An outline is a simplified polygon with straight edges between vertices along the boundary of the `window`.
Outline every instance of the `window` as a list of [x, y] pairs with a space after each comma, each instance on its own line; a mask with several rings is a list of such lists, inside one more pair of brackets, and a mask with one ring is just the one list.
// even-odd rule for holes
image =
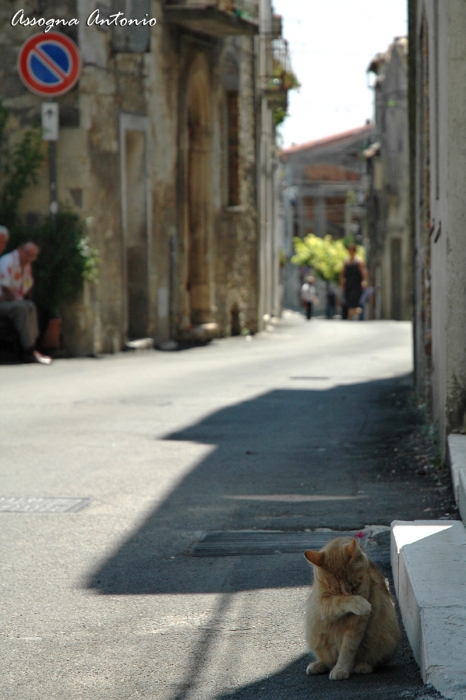
[[[127, 24], [123, 26], [118, 25], [112, 26], [112, 45], [114, 51], [119, 52], [144, 53], [150, 50], [150, 26], [141, 24], [137, 25], [133, 24]], [[151, 4], [150, 0], [112, 0], [111, 10], [113, 14], [120, 12], [123, 13], [125, 19], [148, 20], [151, 18]]]

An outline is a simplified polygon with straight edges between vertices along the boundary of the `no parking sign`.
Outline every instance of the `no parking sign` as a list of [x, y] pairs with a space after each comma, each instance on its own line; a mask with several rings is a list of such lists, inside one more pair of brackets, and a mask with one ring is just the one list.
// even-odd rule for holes
[[[56, 32], [43, 32], [30, 37], [21, 48], [18, 59], [18, 71], [21, 79], [28, 89], [34, 93], [50, 100], [66, 93], [73, 88], [79, 78], [81, 69], [81, 60], [79, 51], [75, 43], [64, 34]], [[58, 138], [58, 103], [48, 102], [42, 105], [42, 125], [43, 139], [49, 142], [49, 191], [50, 197], [49, 210], [53, 219], [58, 211], [56, 160], [56, 142]]]
[[18, 59], [18, 71], [21, 79], [28, 89], [41, 96], [54, 97], [62, 95], [71, 90], [79, 78], [81, 69], [81, 60], [79, 50], [75, 43], [64, 34], [56, 32], [50, 32], [36, 34], [28, 39], [21, 49]]

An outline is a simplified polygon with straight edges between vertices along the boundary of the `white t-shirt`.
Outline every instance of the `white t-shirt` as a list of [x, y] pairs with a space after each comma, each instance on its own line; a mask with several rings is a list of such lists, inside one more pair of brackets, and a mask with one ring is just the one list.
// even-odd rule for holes
[[306, 302], [313, 302], [315, 298], [316, 291], [314, 285], [306, 282], [301, 286], [301, 299]]
[[[19, 259], [19, 251], [16, 249], [0, 258], [0, 287], [5, 287], [9, 289], [15, 300], [22, 300], [33, 286], [33, 281], [31, 265], [27, 264], [24, 268], [21, 267]], [[2, 293], [0, 289], [0, 300], [2, 300]]]

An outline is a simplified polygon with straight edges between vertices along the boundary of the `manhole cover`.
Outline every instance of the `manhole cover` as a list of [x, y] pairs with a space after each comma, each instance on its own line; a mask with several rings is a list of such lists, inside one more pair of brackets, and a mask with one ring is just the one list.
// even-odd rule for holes
[[357, 531], [292, 532], [270, 531], [216, 531], [205, 534], [192, 548], [191, 555], [195, 557], [213, 557], [259, 555], [271, 555], [279, 553], [301, 553], [310, 548], [317, 550], [329, 541], [337, 537], [346, 536], [354, 536]]
[[290, 377], [290, 380], [330, 380], [330, 377], [324, 376], [294, 376]]
[[35, 512], [48, 513], [76, 512], [90, 504], [91, 498], [70, 498], [48, 497], [39, 498], [35, 497], [0, 497], [0, 512], [37, 513]]

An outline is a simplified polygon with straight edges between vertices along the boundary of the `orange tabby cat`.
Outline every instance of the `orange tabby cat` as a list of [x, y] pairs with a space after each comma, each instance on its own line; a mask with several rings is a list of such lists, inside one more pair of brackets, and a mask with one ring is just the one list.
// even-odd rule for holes
[[307, 602], [306, 613], [306, 637], [309, 647], [317, 659], [306, 668], [307, 675], [330, 672], [329, 679], [340, 680], [348, 678], [353, 671], [357, 673], [371, 673], [375, 667], [387, 664], [394, 656], [401, 635], [392, 599], [383, 575], [362, 550], [356, 538], [342, 537], [330, 541], [318, 552], [307, 550], [304, 555], [314, 566], [314, 582]]

